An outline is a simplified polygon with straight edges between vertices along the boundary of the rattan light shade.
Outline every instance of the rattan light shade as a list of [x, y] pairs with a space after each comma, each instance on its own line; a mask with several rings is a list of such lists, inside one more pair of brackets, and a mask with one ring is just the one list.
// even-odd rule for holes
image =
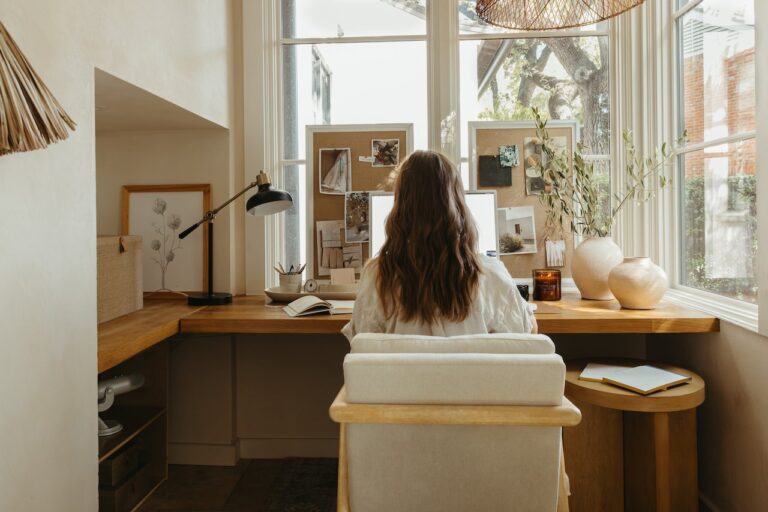
[[27, 60], [1, 22], [0, 23], [0, 156], [10, 153], [28, 151], [45, 148], [50, 144], [67, 138], [70, 130], [75, 130], [75, 123], [67, 114]]
[[476, 11], [479, 17], [487, 23], [506, 28], [524, 30], [547, 30], [569, 28], [592, 24], [615, 16], [643, 3], [645, 0], [476, 0]]

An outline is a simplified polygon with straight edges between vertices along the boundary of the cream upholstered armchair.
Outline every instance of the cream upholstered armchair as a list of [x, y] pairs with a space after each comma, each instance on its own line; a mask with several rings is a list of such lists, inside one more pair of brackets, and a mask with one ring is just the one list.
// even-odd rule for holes
[[563, 469], [560, 428], [580, 423], [580, 411], [563, 396], [565, 367], [551, 340], [544, 335], [498, 334], [443, 338], [362, 333], [353, 339], [351, 352], [344, 360], [345, 385], [330, 408], [331, 418], [340, 424], [340, 448], [338, 510], [354, 512], [448, 512], [567, 511], [567, 483]]

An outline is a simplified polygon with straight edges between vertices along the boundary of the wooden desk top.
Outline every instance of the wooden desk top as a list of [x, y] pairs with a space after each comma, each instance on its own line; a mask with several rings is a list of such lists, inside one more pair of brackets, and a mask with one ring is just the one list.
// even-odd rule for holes
[[182, 319], [180, 331], [184, 333], [220, 333], [224, 332], [239, 333], [267, 333], [271, 334], [282, 333], [327, 333], [338, 334], [343, 326], [350, 320], [351, 315], [334, 315], [322, 314], [291, 318], [283, 311], [285, 304], [279, 303], [266, 305], [264, 296], [235, 297], [233, 304], [224, 306], [209, 306], [198, 312]]
[[[602, 407], [626, 411], [645, 412], [671, 412], [691, 409], [699, 406], [705, 399], [705, 384], [702, 378], [695, 373], [686, 369], [667, 364], [650, 361], [627, 359], [597, 359], [571, 361], [567, 362], [565, 390], [566, 396]], [[598, 382], [587, 381], [579, 379], [580, 374], [588, 362], [603, 363], [631, 367], [649, 364], [676, 373], [692, 377], [690, 382], [648, 395], [643, 395], [615, 386]]]
[[[597, 301], [583, 300], [574, 295], [568, 295], [558, 302], [539, 302], [539, 310], [536, 314], [540, 332], [547, 334], [564, 333], [674, 333], [719, 332], [719, 320], [708, 315], [663, 302], [657, 309], [645, 311], [621, 309], [617, 301]], [[339, 333], [341, 329], [350, 319], [350, 315], [315, 315], [290, 319], [283, 311], [283, 304], [266, 305], [262, 296], [236, 298], [233, 305], [209, 307], [181, 319], [181, 332], [198, 333], [232, 332], [237, 333]]]
[[[236, 297], [233, 304], [224, 306], [192, 307], [180, 300], [146, 300], [144, 309], [98, 325], [98, 371], [102, 372], [111, 368], [159, 342], [178, 333], [251, 333], [268, 334], [283, 333], [306, 334], [337, 334], [350, 319], [350, 315], [315, 315], [291, 319], [283, 311], [284, 304], [265, 305], [264, 296]], [[616, 301], [593, 301], [583, 300], [574, 295], [565, 295], [560, 302], [540, 302], [536, 315], [540, 332], [547, 334], [568, 333], [687, 333], [719, 331], [719, 319], [707, 315], [663, 302], [657, 309], [646, 311], [623, 310]]]
[[180, 319], [203, 308], [199, 306], [188, 306], [185, 301], [177, 300], [144, 300], [144, 309], [98, 324], [98, 373], [103, 372], [119, 364], [162, 341], [178, 333]]
[[623, 309], [616, 300], [604, 301], [584, 300], [575, 294], [564, 294], [561, 301], [551, 302], [536, 302], [539, 306], [536, 316], [540, 332], [545, 334], [572, 333], [698, 333], [719, 331], [719, 319], [703, 313], [665, 302], [660, 303], [654, 310], [635, 310]]

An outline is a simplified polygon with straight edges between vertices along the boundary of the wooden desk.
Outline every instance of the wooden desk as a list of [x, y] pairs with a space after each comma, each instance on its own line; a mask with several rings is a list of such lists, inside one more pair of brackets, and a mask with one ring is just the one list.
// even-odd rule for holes
[[[316, 315], [291, 319], [284, 313], [282, 304], [266, 305], [263, 296], [236, 297], [232, 305], [191, 307], [178, 300], [146, 300], [144, 309], [99, 325], [98, 356], [98, 368], [100, 373], [113, 367], [177, 333], [263, 333], [325, 334], [339, 333], [351, 315]], [[657, 309], [644, 311], [622, 309], [616, 301], [585, 301], [574, 295], [565, 295], [561, 301], [540, 303], [540, 310], [536, 315], [540, 332], [547, 334], [568, 333], [691, 333], [719, 331], [719, 319], [708, 315], [663, 302]]]
[[[617, 301], [597, 301], [583, 300], [574, 294], [564, 296], [562, 301], [538, 303], [541, 310], [536, 314], [540, 332], [547, 334], [564, 333], [672, 333], [719, 332], [719, 320], [708, 315], [663, 302], [657, 309], [645, 311], [621, 309]], [[236, 298], [233, 305], [221, 306], [211, 306], [182, 318], [180, 331], [186, 333], [338, 333], [349, 320], [350, 315], [316, 315], [298, 318], [289, 318], [282, 310], [283, 304], [266, 305], [262, 296]]]
[[114, 367], [179, 332], [179, 323], [182, 318], [203, 308], [203, 306], [188, 306], [185, 301], [175, 300], [146, 300], [143, 309], [103, 323], [98, 325], [98, 372], [101, 373]]
[[[122, 373], [144, 373], [148, 379], [145, 387], [120, 399], [121, 411], [112, 411], [117, 417], [124, 418], [126, 429], [115, 437], [100, 443], [100, 460], [107, 462], [123, 446], [130, 442], [153, 447], [150, 451], [154, 456], [151, 485], [159, 485], [166, 477], [167, 443], [167, 414], [168, 346], [160, 342], [178, 333], [339, 334], [351, 315], [316, 315], [292, 319], [284, 313], [282, 304], [266, 305], [263, 297], [236, 297], [234, 304], [225, 306], [191, 307], [181, 300], [146, 300], [144, 309], [98, 325], [98, 371], [103, 378]], [[565, 295], [562, 301], [541, 303], [536, 315], [540, 331], [547, 334], [566, 333], [651, 333], [714, 332], [720, 330], [717, 318], [669, 304], [661, 304], [657, 309], [649, 311], [622, 310], [616, 301], [584, 301], [574, 295]]]

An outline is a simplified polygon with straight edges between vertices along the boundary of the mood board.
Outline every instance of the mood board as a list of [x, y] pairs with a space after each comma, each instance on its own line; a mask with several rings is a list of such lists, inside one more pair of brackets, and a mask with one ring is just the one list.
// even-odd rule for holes
[[393, 191], [393, 170], [412, 150], [412, 124], [378, 124], [374, 125], [327, 125], [307, 126], [307, 189], [310, 202], [307, 214], [307, 252], [309, 260], [307, 278], [326, 280], [330, 278], [330, 270], [336, 268], [354, 268], [358, 276], [369, 256], [369, 191]]
[[[507, 122], [488, 121], [469, 123], [470, 163], [470, 186], [476, 190], [495, 190], [497, 194], [497, 221], [499, 237], [499, 257], [514, 278], [530, 278], [532, 269], [548, 267], [546, 253], [549, 249], [551, 267], [560, 268], [564, 277], [569, 275], [568, 264], [573, 252], [573, 237], [570, 232], [555, 236], [546, 244], [545, 227], [546, 213], [538, 194], [545, 193], [543, 181], [534, 167], [539, 159], [544, 158], [533, 121]], [[574, 142], [578, 140], [578, 124], [574, 121], [550, 121], [547, 126], [548, 133], [559, 150], [566, 152], [571, 167]]]

